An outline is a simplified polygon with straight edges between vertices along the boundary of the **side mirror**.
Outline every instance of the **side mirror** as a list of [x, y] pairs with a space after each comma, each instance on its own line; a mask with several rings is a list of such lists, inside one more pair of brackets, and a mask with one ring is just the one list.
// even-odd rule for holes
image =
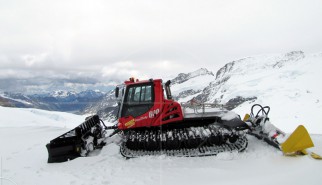
[[118, 98], [119, 94], [119, 87], [116, 87], [115, 90], [115, 97]]
[[169, 80], [165, 83], [165, 87], [167, 98], [167, 99], [172, 100], [173, 96], [172, 98], [170, 87], [171, 81]]

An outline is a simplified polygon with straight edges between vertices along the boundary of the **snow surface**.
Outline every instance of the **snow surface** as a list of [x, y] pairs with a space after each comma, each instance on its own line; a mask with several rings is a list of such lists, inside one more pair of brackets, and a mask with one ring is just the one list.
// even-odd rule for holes
[[15, 127], [38, 126], [47, 126], [63, 128], [73, 128], [77, 126], [84, 121], [86, 116], [81, 116], [68, 113], [59, 112], [28, 108], [9, 108], [0, 106], [0, 112], [1, 118], [0, 127]]
[[[4, 177], [0, 181], [1, 185], [25, 184], [30, 185], [77, 185], [99, 184], [132, 185], [176, 185], [180, 184], [187, 185], [199, 184], [204, 185], [222, 184], [229, 185], [241, 184], [254, 185], [288, 184], [297, 185], [307, 184], [312, 185], [320, 185], [322, 180], [321, 174], [322, 163], [307, 156], [299, 157], [284, 157], [281, 152], [261, 141], [249, 136], [249, 145], [246, 151], [242, 153], [223, 153], [217, 156], [185, 158], [161, 156], [157, 157], [144, 157], [128, 160], [122, 157], [116, 144], [112, 143], [90, 157], [80, 158], [63, 163], [47, 164], [48, 155], [45, 145], [52, 139], [74, 127], [84, 120], [84, 117], [65, 113], [43, 111], [32, 109], [0, 108], [1, 121], [0, 126], [0, 153], [1, 161], [0, 176]], [[312, 151], [322, 154], [322, 135], [312, 135], [316, 147]]]

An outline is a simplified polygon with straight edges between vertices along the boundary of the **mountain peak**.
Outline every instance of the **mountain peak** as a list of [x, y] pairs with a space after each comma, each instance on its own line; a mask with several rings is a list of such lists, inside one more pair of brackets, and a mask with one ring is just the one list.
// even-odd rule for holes
[[178, 74], [177, 78], [176, 76], [172, 81], [171, 79], [172, 84], [180, 84], [190, 79], [200, 76], [209, 75], [214, 76], [214, 74], [210, 71], [205, 68], [201, 68], [197, 70], [189, 73], [182, 73]]
[[53, 92], [50, 94], [50, 95], [54, 97], [66, 97], [71, 96], [77, 94], [73, 91], [62, 90], [58, 90]]
[[276, 62], [273, 66], [274, 68], [278, 67], [279, 68], [283, 67], [286, 63], [291, 62], [295, 62], [304, 58], [305, 58], [304, 52], [302, 51], [292, 51], [287, 53], [283, 56], [282, 56], [280, 60]]

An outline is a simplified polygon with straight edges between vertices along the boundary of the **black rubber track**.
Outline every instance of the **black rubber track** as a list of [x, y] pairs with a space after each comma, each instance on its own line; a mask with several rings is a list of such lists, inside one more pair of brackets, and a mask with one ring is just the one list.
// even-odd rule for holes
[[222, 152], [231, 152], [235, 151], [240, 152], [246, 149], [248, 142], [244, 132], [222, 127], [221, 124], [216, 123], [208, 124], [210, 123], [196, 126], [180, 128], [181, 127], [172, 127], [160, 128], [160, 127], [136, 129], [124, 131], [123, 135], [125, 139], [121, 146], [120, 151], [123, 156], [129, 158], [137, 157], [147, 155], [161, 155], [189, 157], [216, 155]]

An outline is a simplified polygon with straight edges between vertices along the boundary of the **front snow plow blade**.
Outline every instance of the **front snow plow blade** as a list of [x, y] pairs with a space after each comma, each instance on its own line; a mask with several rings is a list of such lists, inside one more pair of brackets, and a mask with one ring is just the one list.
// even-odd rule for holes
[[322, 156], [313, 152], [309, 151], [308, 148], [314, 147], [313, 141], [312, 140], [308, 132], [304, 126], [302, 125], [301, 125], [297, 127], [297, 128], [288, 138], [285, 142], [281, 144], [281, 149], [285, 155], [295, 155], [300, 154], [305, 155], [309, 155], [313, 158], [315, 159], [322, 160]]
[[289, 154], [307, 149], [308, 148], [314, 147], [314, 145], [311, 138], [309, 134], [303, 125], [301, 125], [296, 128], [296, 129], [288, 138], [285, 142], [281, 144], [281, 150], [282, 150], [284, 154]]
[[[62, 162], [76, 158], [82, 156], [84, 151], [88, 147], [90, 143], [87, 144], [88, 138], [92, 138], [91, 141], [92, 141], [91, 146], [97, 145], [97, 139], [101, 136], [98, 132], [101, 128], [99, 116], [95, 115], [88, 118], [81, 124], [75, 128], [50, 141], [46, 146], [48, 153], [48, 163]], [[95, 130], [97, 132], [92, 132]]]
[[[246, 114], [244, 118], [245, 123], [251, 128], [251, 132], [249, 134], [254, 136], [259, 139], [263, 140], [269, 144], [281, 150], [286, 156], [309, 155], [314, 159], [322, 160], [322, 156], [308, 150], [308, 148], [314, 147], [313, 142], [306, 128], [302, 125], [298, 126], [295, 130], [284, 142], [282, 141], [286, 136], [286, 134], [276, 127], [270, 123], [268, 116], [270, 110], [270, 106], [262, 106], [258, 104], [254, 104], [251, 109], [251, 114]], [[254, 114], [254, 108], [259, 108], [257, 114]]]

